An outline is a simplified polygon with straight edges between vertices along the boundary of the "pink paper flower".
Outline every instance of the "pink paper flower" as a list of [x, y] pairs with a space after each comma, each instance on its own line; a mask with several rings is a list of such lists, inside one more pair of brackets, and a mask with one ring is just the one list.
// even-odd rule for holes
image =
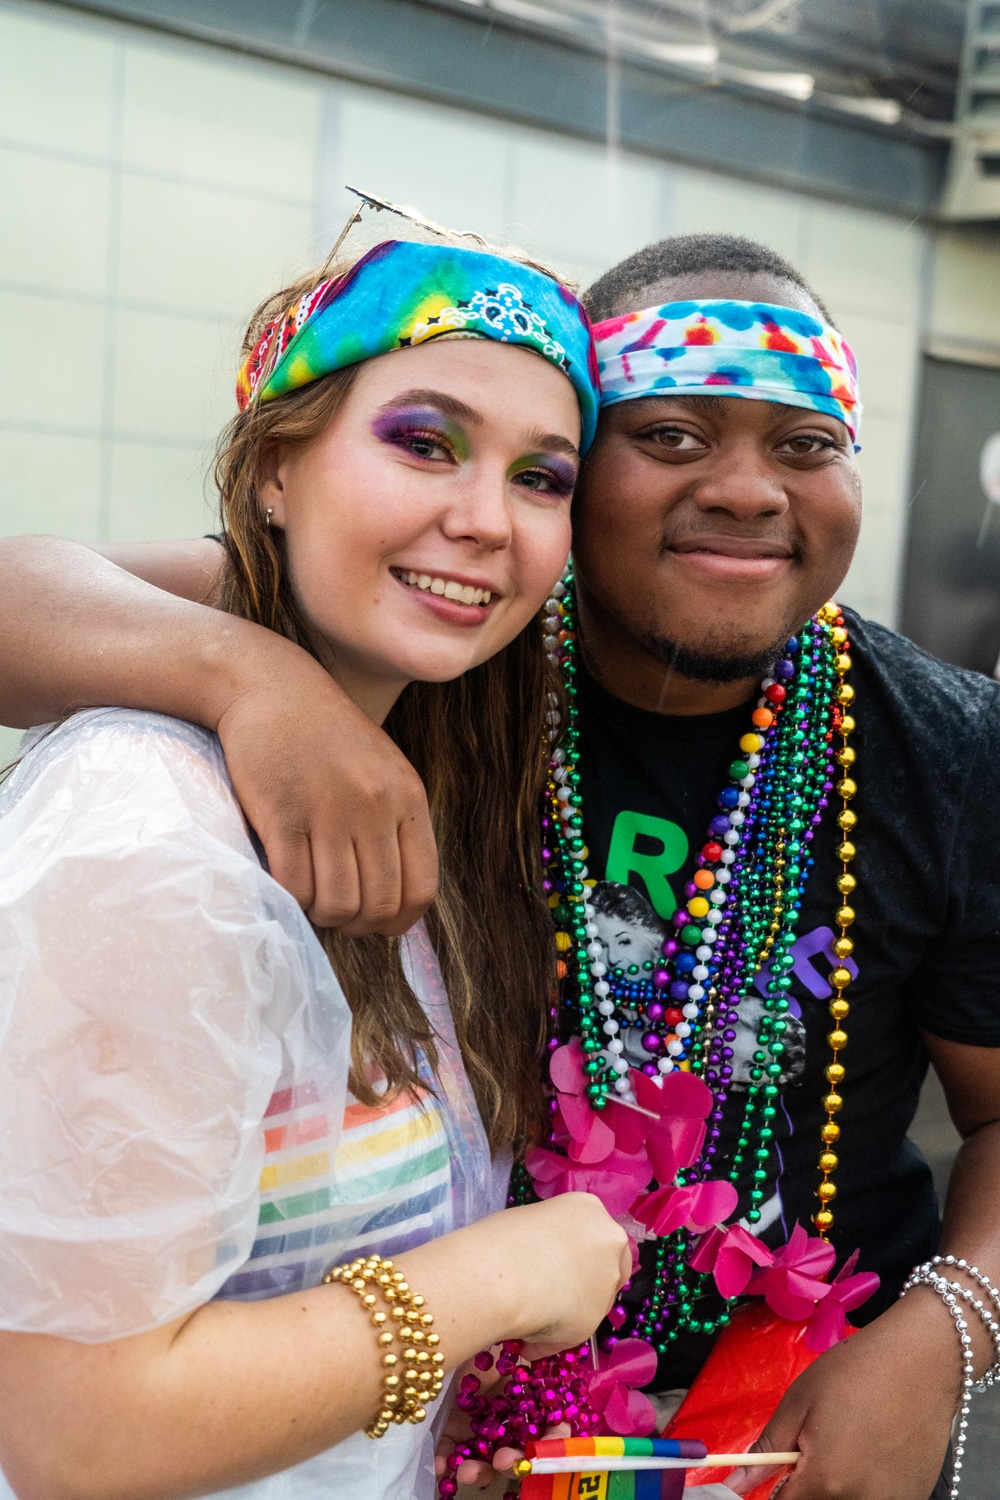
[[610, 1156], [595, 1164], [572, 1161], [569, 1157], [542, 1147], [532, 1147], [525, 1153], [525, 1163], [539, 1198], [548, 1199], [565, 1192], [575, 1191], [592, 1193], [599, 1197], [612, 1217], [616, 1219], [627, 1212], [649, 1178], [649, 1164], [644, 1155], [629, 1156], [619, 1151], [613, 1151]]
[[615, 1148], [615, 1136], [598, 1112], [592, 1108], [586, 1094], [587, 1080], [583, 1065], [583, 1056], [578, 1037], [555, 1051], [550, 1061], [550, 1078], [557, 1091], [557, 1107], [553, 1124], [556, 1142], [565, 1147], [571, 1159], [584, 1163], [603, 1162]]
[[829, 1296], [831, 1288], [825, 1279], [836, 1258], [834, 1247], [822, 1239], [810, 1237], [800, 1225], [796, 1224], [787, 1244], [774, 1253], [772, 1265], [755, 1270], [749, 1284], [749, 1293], [764, 1296], [768, 1306], [779, 1316], [790, 1321], [801, 1321], [811, 1317], [817, 1304]]
[[[736, 1207], [737, 1195], [729, 1183], [709, 1182], [675, 1188], [676, 1174], [694, 1163], [701, 1151], [713, 1094], [696, 1076], [677, 1070], [658, 1083], [636, 1069], [630, 1073], [635, 1105], [612, 1099], [603, 1115], [593, 1109], [587, 1096], [588, 1079], [578, 1038], [552, 1053], [549, 1075], [556, 1091], [552, 1143], [557, 1149], [532, 1147], [524, 1159], [539, 1197], [549, 1198], [566, 1191], [588, 1191], [599, 1197], [613, 1217], [622, 1218], [629, 1213], [658, 1235], [683, 1226], [700, 1233], [729, 1216]], [[656, 1192], [639, 1197], [653, 1179], [660, 1185]]]
[[830, 1285], [828, 1296], [817, 1304], [809, 1321], [805, 1337], [806, 1344], [813, 1351], [822, 1353], [843, 1339], [846, 1326], [846, 1312], [859, 1306], [878, 1290], [880, 1279], [876, 1273], [853, 1274], [860, 1252], [855, 1251]]
[[726, 1228], [714, 1227], [703, 1235], [689, 1260], [690, 1267], [699, 1272], [713, 1274], [720, 1295], [727, 1299], [740, 1296], [746, 1289], [755, 1268], [772, 1266], [774, 1255], [762, 1241], [739, 1225], [733, 1225]]
[[717, 1179], [678, 1187], [663, 1187], [640, 1198], [633, 1208], [632, 1213], [658, 1237], [685, 1227], [700, 1234], [724, 1221], [735, 1210], [738, 1200], [737, 1191], [731, 1183]]
[[601, 1355], [597, 1370], [590, 1375], [589, 1396], [591, 1406], [601, 1419], [603, 1428], [618, 1436], [646, 1436], [656, 1429], [656, 1412], [648, 1398], [635, 1388], [649, 1383], [655, 1376], [658, 1361], [655, 1350], [644, 1339], [628, 1338], [616, 1343], [609, 1353]]
[[616, 1100], [611, 1101], [606, 1112], [619, 1148], [630, 1153], [644, 1147], [650, 1160], [652, 1174], [661, 1186], [672, 1184], [678, 1172], [692, 1165], [698, 1158], [705, 1138], [706, 1120], [712, 1105], [712, 1092], [700, 1078], [677, 1069], [657, 1083], [637, 1069], [629, 1073], [637, 1108], [632, 1108]]

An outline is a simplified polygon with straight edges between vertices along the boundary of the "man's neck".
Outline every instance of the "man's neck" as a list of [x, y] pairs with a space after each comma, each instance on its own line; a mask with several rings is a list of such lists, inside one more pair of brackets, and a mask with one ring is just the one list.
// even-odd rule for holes
[[749, 703], [759, 692], [758, 679], [751, 677], [728, 683], [705, 682], [690, 678], [656, 658], [611, 618], [578, 599], [578, 630], [580, 650], [588, 670], [601, 687], [623, 702], [648, 711], [666, 715], [689, 716], [718, 713]]

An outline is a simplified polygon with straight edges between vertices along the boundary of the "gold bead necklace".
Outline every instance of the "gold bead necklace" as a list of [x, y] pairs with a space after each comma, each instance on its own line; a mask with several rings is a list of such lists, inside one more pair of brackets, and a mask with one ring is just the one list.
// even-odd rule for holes
[[842, 868], [836, 882], [840, 903], [834, 917], [840, 930], [832, 948], [838, 964], [827, 976], [834, 992], [828, 1010], [835, 1025], [826, 1038], [833, 1057], [824, 1070], [829, 1088], [821, 1100], [826, 1117], [820, 1131], [822, 1147], [818, 1162], [821, 1179], [815, 1191], [821, 1205], [812, 1218], [821, 1238], [826, 1239], [835, 1219], [831, 1205], [838, 1191], [832, 1177], [840, 1162], [835, 1150], [842, 1131], [836, 1119], [844, 1103], [841, 1088], [847, 1072], [839, 1057], [849, 1042], [844, 1023], [851, 1008], [844, 994], [853, 977], [846, 964], [855, 947], [848, 931], [855, 921], [855, 911], [850, 902], [857, 880], [849, 869], [857, 851], [852, 837], [858, 818], [850, 804], [858, 789], [853, 773], [857, 753], [848, 740], [856, 725], [853, 715], [847, 711], [855, 696], [853, 687], [844, 680], [852, 665], [844, 619], [834, 605], [828, 605], [832, 642], [838, 650], [835, 667], [839, 681], [836, 695], [839, 709], [834, 727], [842, 742], [835, 758], [842, 775], [835, 788], [842, 804], [837, 821], [843, 837], [834, 852]]

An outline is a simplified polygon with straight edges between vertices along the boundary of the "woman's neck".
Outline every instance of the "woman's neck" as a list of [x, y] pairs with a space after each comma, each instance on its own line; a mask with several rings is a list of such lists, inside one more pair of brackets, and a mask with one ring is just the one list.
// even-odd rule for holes
[[320, 642], [317, 654], [320, 662], [328, 674], [374, 724], [381, 726], [408, 682], [377, 675], [351, 660], [350, 653], [327, 642]]

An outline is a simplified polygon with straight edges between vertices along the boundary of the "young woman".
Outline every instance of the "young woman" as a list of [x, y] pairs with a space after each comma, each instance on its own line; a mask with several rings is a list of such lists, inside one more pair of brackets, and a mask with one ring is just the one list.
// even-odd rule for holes
[[[537, 268], [461, 247], [394, 242], [377, 247], [337, 279], [302, 283], [271, 300], [252, 325], [238, 391], [241, 410], [222, 439], [217, 469], [226, 529], [221, 603], [234, 630], [249, 620], [310, 666], [296, 688], [320, 694], [332, 679], [374, 724], [385, 723], [424, 778], [442, 855], [440, 892], [428, 919], [399, 942], [318, 932], [262, 865], [256, 831], [244, 822], [216, 738], [190, 722], [118, 708], [79, 713], [34, 736], [0, 794], [0, 1489], [28, 1500], [155, 1500], [223, 1492], [255, 1500], [398, 1500], [431, 1493], [430, 1432], [421, 1417], [443, 1374], [501, 1337], [556, 1350], [589, 1335], [631, 1267], [624, 1235], [594, 1198], [581, 1194], [502, 1213], [505, 1148], [537, 1124], [536, 1057], [550, 976], [533, 830], [549, 690], [536, 614], [565, 563], [578, 452], [593, 436], [596, 406], [589, 330], [575, 299]], [[349, 1284], [324, 1284], [333, 1268], [353, 1261]]]

